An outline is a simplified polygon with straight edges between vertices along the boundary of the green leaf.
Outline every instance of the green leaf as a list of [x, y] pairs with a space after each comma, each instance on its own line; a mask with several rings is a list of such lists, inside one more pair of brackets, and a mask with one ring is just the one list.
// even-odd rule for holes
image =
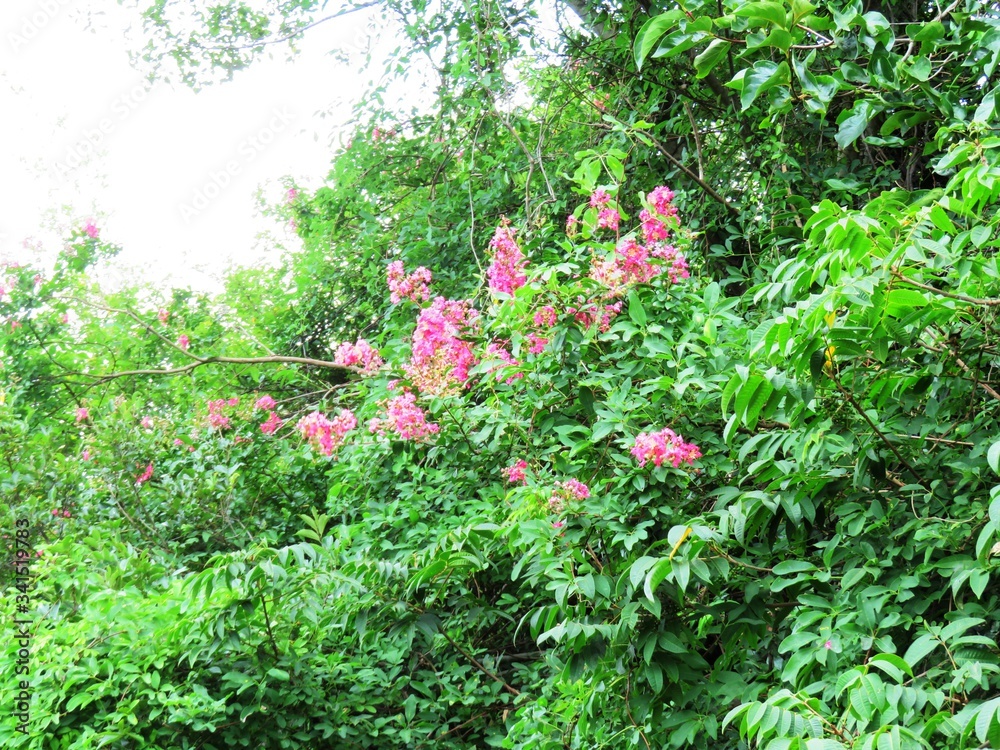
[[634, 45], [634, 54], [637, 68], [641, 69], [644, 62], [661, 37], [677, 24], [684, 15], [680, 9], [674, 9], [664, 13], [650, 18], [643, 26], [636, 38]]
[[714, 68], [726, 55], [730, 47], [730, 42], [724, 39], [716, 38], [709, 44], [707, 48], [697, 55], [694, 60], [694, 65], [696, 72], [696, 78], [701, 79], [708, 75]]
[[772, 570], [775, 575], [781, 576], [804, 572], [810, 572], [818, 570], [816, 566], [804, 560], [788, 560], [775, 565]]
[[987, 452], [987, 460], [990, 467], [996, 474], [1000, 475], [1000, 441], [996, 441], [990, 446]]
[[275, 668], [271, 668], [267, 670], [267, 674], [272, 677], [280, 681], [290, 681], [290, 674], [286, 671], [281, 669]]
[[762, 23], [771, 25], [786, 29], [787, 15], [783, 3], [770, 0], [759, 0], [761, 1], [741, 4], [735, 12], [736, 16], [749, 18]]
[[898, 681], [901, 681], [902, 675], [906, 674], [913, 678], [913, 672], [909, 664], [902, 658], [894, 654], [878, 654], [870, 659], [868, 663], [881, 669]]
[[789, 79], [789, 71], [788, 64], [784, 61], [779, 64], [768, 61], [759, 61], [748, 71], [743, 79], [743, 87], [741, 93], [741, 107], [743, 111], [749, 108], [756, 98], [774, 86], [782, 83], [787, 84]]
[[654, 564], [646, 578], [644, 588], [644, 592], [647, 598], [651, 600], [655, 598], [655, 592], [660, 584], [672, 570], [672, 562], [667, 558], [661, 558]]
[[870, 102], [863, 100], [856, 103], [853, 107], [840, 122], [838, 132], [834, 138], [841, 149], [845, 149], [852, 144], [864, 133], [873, 114], [873, 108]]
[[920, 661], [934, 650], [940, 645], [938, 640], [934, 637], [928, 634], [924, 634], [916, 639], [907, 650], [903, 657], [904, 661], [912, 668], [916, 666]]
[[628, 310], [630, 318], [635, 325], [641, 328], [646, 325], [647, 319], [645, 311], [636, 291], [633, 288], [628, 295]]

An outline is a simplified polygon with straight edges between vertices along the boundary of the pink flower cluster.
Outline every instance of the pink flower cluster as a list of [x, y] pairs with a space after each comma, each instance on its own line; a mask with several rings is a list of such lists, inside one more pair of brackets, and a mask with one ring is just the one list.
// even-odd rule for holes
[[527, 282], [527, 278], [524, 269], [526, 263], [523, 253], [514, 238], [514, 231], [506, 220], [497, 228], [489, 246], [493, 252], [493, 258], [487, 273], [490, 291], [508, 294], [512, 294]]
[[421, 310], [412, 339], [411, 362], [403, 368], [420, 392], [441, 395], [449, 392], [456, 386], [467, 381], [470, 368], [477, 363], [471, 345], [461, 337], [477, 322], [478, 314], [469, 301], [450, 300], [438, 296], [430, 306]]
[[652, 433], [640, 433], [636, 438], [631, 452], [641, 466], [645, 466], [647, 461], [651, 461], [656, 467], [660, 467], [666, 462], [670, 463], [674, 468], [678, 468], [682, 463], [691, 464], [702, 455], [700, 449], [693, 444], [685, 443], [682, 438], [668, 427], [658, 432]]
[[273, 434], [282, 426], [283, 422], [276, 411], [271, 411], [268, 416], [268, 419], [260, 425], [260, 431], [264, 434], [269, 435]]
[[370, 346], [366, 340], [358, 339], [357, 344], [343, 343], [336, 349], [334, 360], [335, 364], [347, 367], [358, 367], [363, 375], [371, 375], [378, 371], [384, 363], [377, 350]]
[[138, 487], [150, 480], [152, 478], [154, 471], [154, 466], [151, 461], [146, 467], [144, 471], [141, 475], [137, 477], [135, 483], [137, 487]]
[[343, 410], [331, 421], [318, 411], [301, 418], [297, 424], [298, 429], [303, 438], [309, 442], [313, 447], [325, 456], [331, 456], [342, 446], [348, 433], [357, 427], [357, 420], [354, 414], [347, 410]]
[[583, 328], [588, 328], [596, 323], [600, 332], [605, 333], [609, 330], [611, 322], [621, 311], [623, 302], [602, 305], [590, 304], [581, 304], [580, 308], [569, 307], [566, 312], [571, 315]]
[[[629, 238], [621, 241], [611, 258], [594, 258], [591, 265], [590, 277], [607, 288], [609, 297], [621, 296], [633, 285], [647, 282], [666, 270], [671, 283], [676, 283], [690, 276], [686, 259], [673, 246], [661, 245], [644, 246]], [[657, 259], [666, 263], [654, 263], [652, 259]]]
[[519, 459], [510, 466], [503, 469], [502, 473], [507, 482], [512, 483], [527, 483], [526, 470], [528, 466], [527, 462], [523, 459]]
[[[498, 342], [493, 342], [488, 345], [486, 352], [487, 358], [498, 359], [505, 363], [508, 366], [520, 366], [520, 362], [516, 360], [507, 348], [505, 344]], [[523, 378], [524, 373], [517, 372], [505, 379], [505, 383], [509, 385], [513, 384], [517, 379]], [[504, 369], [504, 365], [498, 365], [490, 368], [489, 373], [497, 372], [496, 378], [498, 381], [503, 379], [503, 373], [498, 371]]]
[[140, 425], [141, 427], [148, 430], [153, 429], [154, 425], [153, 421], [151, 417], [147, 415], [141, 418]]
[[592, 193], [590, 200], [590, 206], [598, 209], [598, 214], [597, 227], [614, 231], [618, 230], [621, 217], [617, 209], [610, 205], [611, 197], [604, 189], [599, 188]]
[[211, 427], [220, 431], [228, 429], [231, 425], [230, 417], [224, 413], [224, 408], [237, 406], [239, 402], [238, 397], [232, 397], [228, 399], [209, 400], [208, 405], [208, 422]]
[[533, 317], [533, 321], [536, 326], [546, 328], [550, 328], [556, 325], [557, 319], [557, 313], [554, 307], [547, 305], [540, 308], [535, 313]]
[[177, 341], [177, 345], [181, 350], [186, 352], [188, 350], [190, 343], [190, 339], [185, 333], [179, 336]]
[[391, 303], [396, 304], [407, 298], [414, 302], [427, 301], [430, 297], [429, 285], [432, 279], [431, 271], [424, 267], [418, 267], [412, 274], [406, 275], [402, 261], [394, 261], [387, 267], [387, 281], [390, 292]]
[[158, 313], [158, 318], [161, 323], [165, 324], [169, 321], [170, 315], [169, 311], [163, 308], [161, 308]]
[[76, 409], [75, 416], [76, 422], [78, 423], [89, 420], [90, 416], [89, 411], [86, 407], [80, 407]]
[[575, 479], [570, 479], [563, 482], [557, 482], [550, 498], [548, 502], [550, 510], [554, 512], [561, 512], [566, 506], [568, 502], [584, 500], [590, 497], [590, 491], [587, 485]]
[[386, 415], [384, 419], [374, 418], [368, 423], [368, 428], [371, 433], [385, 436], [391, 433], [405, 440], [421, 440], [439, 432], [439, 425], [427, 422], [426, 414], [416, 403], [416, 396], [408, 391], [389, 400], [386, 405]]
[[84, 226], [83, 230], [87, 236], [93, 239], [97, 239], [99, 235], [99, 230], [94, 220], [92, 219], [88, 219]]
[[534, 333], [530, 333], [526, 336], [529, 342], [529, 346], [528, 350], [530, 354], [538, 355], [542, 353], [549, 342], [548, 338], [540, 336]]
[[255, 403], [255, 408], [262, 410], [273, 410], [276, 406], [276, 402], [272, 396], [265, 394], [257, 399]]

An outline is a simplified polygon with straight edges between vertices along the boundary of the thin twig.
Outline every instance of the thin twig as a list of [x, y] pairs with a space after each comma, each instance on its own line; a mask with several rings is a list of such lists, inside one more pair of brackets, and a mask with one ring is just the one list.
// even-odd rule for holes
[[905, 276], [898, 271], [894, 269], [892, 275], [904, 283], [933, 293], [941, 296], [958, 300], [985, 307], [1000, 306], [1000, 299], [981, 299], [945, 291], [932, 286], [915, 281]]

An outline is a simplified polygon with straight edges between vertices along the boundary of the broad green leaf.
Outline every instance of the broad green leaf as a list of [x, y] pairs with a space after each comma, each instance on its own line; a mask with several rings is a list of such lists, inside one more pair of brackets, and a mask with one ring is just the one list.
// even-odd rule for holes
[[676, 25], [680, 19], [684, 17], [684, 13], [679, 9], [674, 9], [650, 18], [643, 26], [636, 38], [634, 45], [634, 54], [637, 68], [641, 69], [644, 62], [661, 37]]

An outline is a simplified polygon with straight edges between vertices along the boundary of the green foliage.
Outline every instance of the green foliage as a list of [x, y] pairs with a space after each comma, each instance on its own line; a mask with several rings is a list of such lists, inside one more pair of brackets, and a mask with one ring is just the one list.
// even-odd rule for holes
[[[405, 20], [412, 47], [439, 55], [442, 90], [432, 112], [402, 113], [374, 98], [361, 108], [354, 141], [334, 159], [328, 185], [269, 209], [296, 226], [305, 246], [276, 272], [239, 271], [220, 301], [134, 289], [104, 297], [85, 278], [103, 246], [77, 231], [50, 281], [34, 284], [35, 269], [11, 269], [16, 291], [2, 299], [0, 440], [4, 530], [27, 518], [36, 547], [31, 737], [7, 714], [0, 721], [3, 747], [230, 747], [783, 748], [787, 750], [1000, 747], [1000, 607], [994, 585], [1000, 554], [1000, 353], [993, 338], [1000, 299], [996, 233], [1000, 170], [992, 77], [998, 57], [997, 18], [988, 6], [772, 2], [691, 3], [649, 11], [630, 3], [583, 11], [584, 30], [564, 32], [552, 58], [529, 29], [534, 8], [387, 6]], [[385, 266], [395, 260], [431, 269], [433, 294], [474, 302], [480, 318], [458, 334], [476, 358], [467, 382], [421, 388], [411, 366], [415, 319], [433, 303], [388, 300]], [[678, 188], [681, 225], [670, 240], [686, 256], [692, 275], [616, 283], [608, 265], [638, 232], [651, 189], [665, 181]], [[213, 40], [266, 39], [307, 26], [311, 4], [250, 11], [234, 4], [206, 11], [197, 34]], [[506, 216], [526, 257], [526, 282], [509, 293], [487, 290], [490, 235]], [[351, 409], [360, 425], [324, 455], [293, 428], [303, 414]], [[669, 428], [701, 449], [695, 463], [636, 463], [636, 439]], [[393, 435], [386, 412], [407, 387], [436, 431], [417, 441]], [[189, 77], [248, 63], [251, 51], [210, 54], [191, 41], [178, 52]], [[334, 363], [338, 346], [362, 336], [376, 344], [386, 363], [369, 371]], [[622, 216], [620, 232], [599, 226], [598, 188]], [[5, 571], [3, 618], [15, 617], [16, 579]], [[174, 34], [165, 7], [153, 6], [156, 29]], [[16, 653], [2, 653], [3, 674], [16, 671]], [[15, 688], [2, 681], [0, 701], [9, 706]], [[273, 410], [285, 424], [261, 431]]]

